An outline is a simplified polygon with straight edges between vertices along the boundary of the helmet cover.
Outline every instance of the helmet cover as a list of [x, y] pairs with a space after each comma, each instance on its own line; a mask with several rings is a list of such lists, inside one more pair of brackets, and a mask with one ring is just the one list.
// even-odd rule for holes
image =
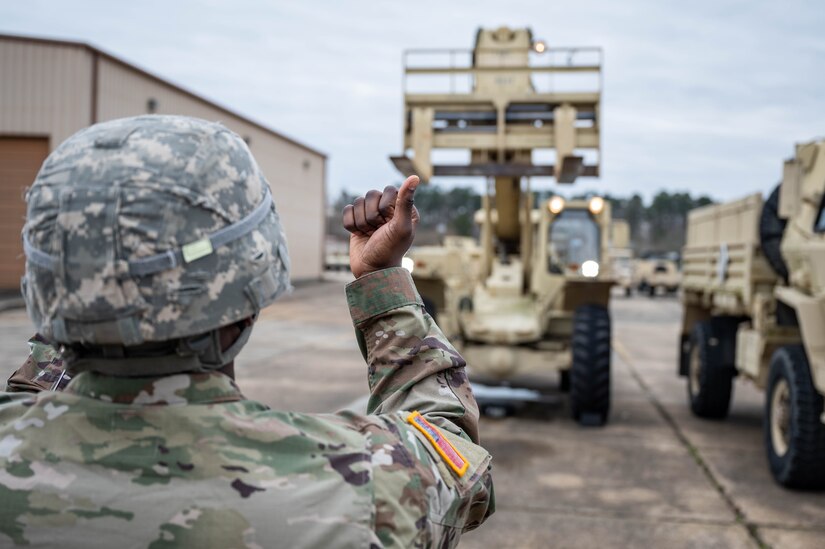
[[132, 347], [199, 336], [255, 315], [289, 287], [289, 264], [286, 242], [268, 184], [243, 140], [224, 126], [189, 117], [152, 115], [115, 120], [94, 125], [73, 135], [48, 156], [27, 195], [27, 219], [23, 234], [27, 259], [22, 291], [31, 317], [39, 332], [56, 343], [91, 347]]

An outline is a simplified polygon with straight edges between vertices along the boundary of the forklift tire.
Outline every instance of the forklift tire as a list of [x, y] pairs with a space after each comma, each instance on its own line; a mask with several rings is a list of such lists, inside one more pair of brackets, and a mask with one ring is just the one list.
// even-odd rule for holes
[[825, 427], [820, 418], [823, 408], [823, 397], [814, 386], [807, 357], [802, 345], [787, 345], [776, 350], [771, 358], [767, 389], [763, 431], [768, 460], [771, 472], [778, 483], [788, 488], [805, 489], [825, 489]]
[[610, 405], [610, 370], [611, 348], [611, 329], [609, 313], [606, 307], [598, 305], [582, 305], [575, 310], [573, 318], [572, 353], [572, 366], [570, 370], [570, 405], [573, 418], [584, 426], [600, 426], [605, 424], [608, 418]]
[[433, 321], [437, 323], [437, 310], [434, 302], [430, 299], [424, 296], [421, 296], [425, 310], [428, 314], [432, 317]]
[[628, 298], [632, 296], [632, 291], [630, 287], [626, 287], [624, 290], [624, 293], [625, 297], [629, 297]]
[[777, 186], [764, 202], [759, 221], [759, 234], [761, 249], [766, 259], [775, 273], [781, 277], [784, 281], [788, 281], [788, 268], [781, 254], [780, 246], [787, 222], [778, 215], [780, 186]]
[[651, 285], [647, 287], [648, 296], [652, 298], [656, 296], [656, 286]]
[[712, 332], [712, 327], [710, 321], [703, 321], [695, 324], [690, 337], [690, 345], [688, 357], [687, 390], [690, 407], [695, 416], [707, 419], [723, 419], [728, 415], [733, 387], [734, 368], [730, 365], [721, 364], [714, 358], [717, 354], [714, 348], [721, 344]]

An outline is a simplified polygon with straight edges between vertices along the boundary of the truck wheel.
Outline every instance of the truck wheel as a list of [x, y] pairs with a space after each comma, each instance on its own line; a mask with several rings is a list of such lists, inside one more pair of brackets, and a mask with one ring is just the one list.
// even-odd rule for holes
[[560, 370], [559, 373], [559, 390], [564, 393], [570, 392], [570, 370]]
[[786, 487], [808, 489], [825, 488], [825, 427], [820, 418], [823, 408], [823, 396], [817, 392], [811, 377], [809, 363], [802, 345], [788, 345], [778, 349], [771, 357], [764, 424], [765, 445], [771, 471], [777, 482]]
[[761, 248], [766, 259], [776, 274], [787, 282], [788, 276], [787, 266], [781, 254], [780, 247], [787, 221], [779, 217], [779, 196], [780, 186], [777, 186], [763, 205], [759, 223], [759, 233]]
[[609, 313], [605, 307], [597, 305], [583, 305], [575, 310], [573, 320], [572, 351], [572, 366], [570, 372], [570, 400], [572, 415], [581, 425], [598, 426], [606, 423], [610, 406], [610, 382], [611, 330]]
[[707, 321], [695, 323], [690, 339], [688, 378], [688, 398], [692, 412], [698, 417], [710, 419], [723, 419], [728, 415], [733, 385], [734, 370], [728, 365], [718, 363], [714, 358], [716, 354], [712, 348], [719, 345], [718, 338], [713, 335], [711, 323]]

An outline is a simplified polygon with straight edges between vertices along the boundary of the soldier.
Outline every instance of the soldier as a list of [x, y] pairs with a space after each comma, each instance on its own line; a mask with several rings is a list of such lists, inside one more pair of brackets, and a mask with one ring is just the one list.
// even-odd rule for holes
[[28, 311], [40, 334], [62, 348], [62, 358], [43, 341], [33, 340], [33, 355], [17, 377], [17, 389], [59, 388], [69, 370], [72, 378], [62, 391], [0, 393], [0, 544], [70, 547], [336, 547], [455, 546], [461, 532], [477, 527], [494, 510], [489, 454], [478, 444], [477, 407], [464, 371], [464, 361], [426, 313], [408, 273], [398, 265], [413, 238], [419, 216], [412, 202], [418, 178], [408, 178], [399, 190], [372, 191], [345, 209], [344, 224], [351, 232], [351, 267], [357, 279], [345, 288], [360, 348], [368, 364], [369, 413], [307, 414], [273, 410], [243, 397], [233, 380], [233, 360], [246, 342], [258, 313], [289, 287], [286, 244], [268, 185], [242, 139], [220, 125], [186, 117], [144, 116], [97, 124], [69, 138], [48, 157], [27, 196], [28, 214], [23, 237], [27, 260], [23, 289]]

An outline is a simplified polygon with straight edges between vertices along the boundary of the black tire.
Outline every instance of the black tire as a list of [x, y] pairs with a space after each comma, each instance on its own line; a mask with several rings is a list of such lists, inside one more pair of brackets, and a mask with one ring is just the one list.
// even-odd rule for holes
[[624, 293], [625, 297], [629, 297], [628, 298], [632, 296], [632, 291], [630, 287], [626, 287], [624, 290]]
[[690, 356], [692, 347], [691, 334], [681, 334], [679, 342], [679, 354], [678, 375], [686, 377], [689, 375]]
[[[765, 447], [771, 472], [778, 483], [789, 488], [806, 489], [825, 489], [825, 427], [820, 418], [823, 408], [823, 399], [814, 386], [807, 357], [802, 345], [790, 345], [778, 348], [771, 358], [766, 397], [764, 424]], [[782, 395], [787, 397], [782, 405]]]
[[655, 297], [656, 295], [656, 286], [650, 285], [652, 286], [648, 286], [647, 291], [649, 297]]
[[559, 370], [559, 390], [564, 393], [568, 393], [570, 390], [570, 370]]
[[695, 323], [690, 339], [690, 345], [688, 359], [687, 393], [691, 410], [696, 416], [707, 419], [724, 419], [728, 414], [730, 406], [735, 370], [734, 365], [724, 364], [716, 357], [720, 354], [715, 348], [721, 344], [718, 338], [713, 332], [711, 323], [707, 321]]
[[610, 384], [611, 330], [609, 313], [605, 307], [597, 305], [584, 305], [575, 310], [573, 320], [572, 353], [572, 366], [570, 370], [570, 404], [573, 418], [582, 425], [595, 426], [604, 425], [608, 418], [610, 406]]
[[759, 223], [759, 233], [761, 248], [766, 259], [776, 274], [786, 281], [788, 280], [788, 271], [787, 266], [781, 254], [780, 245], [788, 220], [780, 219], [778, 210], [780, 186], [777, 186], [769, 196], [763, 205]]
[[435, 304], [432, 300], [425, 296], [422, 296], [422, 300], [424, 305], [425, 311], [432, 317], [433, 321], [437, 322], [437, 309]]

